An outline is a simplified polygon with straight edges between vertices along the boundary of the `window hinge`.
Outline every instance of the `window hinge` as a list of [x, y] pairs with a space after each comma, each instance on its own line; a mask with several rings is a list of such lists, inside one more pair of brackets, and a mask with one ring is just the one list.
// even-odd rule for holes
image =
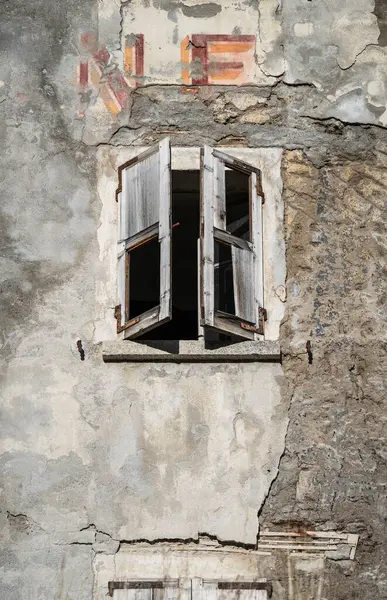
[[260, 329], [258, 328], [254, 325], [248, 323], [242, 322], [241, 321], [240, 325], [242, 329], [256, 333], [260, 333]]
[[261, 197], [263, 205], [265, 202], [265, 197], [261, 183], [260, 179], [261, 178], [257, 177], [256, 184], [256, 191], [257, 195]]
[[157, 589], [163, 589], [165, 586], [163, 581], [142, 581], [108, 581], [108, 594], [106, 595], [113, 597], [115, 590], [144, 589], [150, 590]]
[[264, 324], [267, 320], [267, 311], [265, 308], [261, 307], [259, 307], [259, 333], [260, 335], [264, 335]]
[[259, 317], [258, 328], [257, 326], [250, 323], [242, 322], [244, 321], [240, 322], [240, 325], [242, 329], [256, 333], [260, 335], [264, 335], [264, 322], [267, 321], [267, 310], [260, 306], [259, 311]]

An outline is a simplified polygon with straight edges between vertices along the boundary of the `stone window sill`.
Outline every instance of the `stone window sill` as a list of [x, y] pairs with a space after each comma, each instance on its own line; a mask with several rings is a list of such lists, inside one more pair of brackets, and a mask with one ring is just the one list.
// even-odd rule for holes
[[106, 362], [235, 362], [281, 361], [279, 341], [245, 341], [231, 344], [215, 345], [206, 344], [201, 340], [169, 340], [167, 341], [148, 341], [144, 342], [126, 341], [112, 341], [102, 342], [102, 358]]

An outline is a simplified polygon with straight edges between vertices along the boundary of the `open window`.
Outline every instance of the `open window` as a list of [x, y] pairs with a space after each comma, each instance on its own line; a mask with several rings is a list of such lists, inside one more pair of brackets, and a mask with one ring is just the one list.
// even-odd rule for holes
[[170, 320], [172, 315], [171, 292], [171, 163], [169, 138], [166, 138], [153, 148], [119, 167], [119, 186], [117, 190], [117, 198], [119, 206], [118, 277], [118, 289], [119, 303], [116, 309], [117, 329], [124, 332], [125, 339], [135, 338]]
[[119, 202], [118, 283], [119, 304], [116, 308], [117, 329], [126, 339], [151, 340], [193, 340], [204, 337], [207, 342], [251, 340], [261, 339], [263, 331], [262, 202], [261, 173], [257, 168], [212, 148], [202, 148], [200, 170], [172, 170], [169, 140], [165, 139], [157, 146], [120, 166], [117, 198]]
[[[219, 151], [206, 146], [202, 149], [201, 160], [201, 321], [203, 326], [228, 334], [247, 339], [256, 339], [257, 335], [263, 335], [263, 273], [262, 250], [262, 206], [263, 198], [260, 170]], [[243, 193], [233, 194], [232, 182], [235, 179], [240, 182], [239, 188]]]

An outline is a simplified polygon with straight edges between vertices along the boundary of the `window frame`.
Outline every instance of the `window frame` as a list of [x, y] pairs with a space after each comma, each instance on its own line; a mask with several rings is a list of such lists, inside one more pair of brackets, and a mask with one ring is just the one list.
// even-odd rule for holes
[[[262, 186], [265, 197], [263, 216], [263, 235], [264, 255], [263, 259], [264, 281], [264, 306], [268, 314], [264, 335], [259, 341], [237, 343], [226, 348], [214, 347], [213, 353], [203, 344], [203, 331], [199, 329], [199, 339], [186, 342], [177, 340], [175, 350], [171, 350], [166, 342], [164, 350], [160, 340], [159, 348], [142, 343], [127, 341], [124, 351], [123, 333], [117, 334], [117, 323], [113, 313], [117, 302], [117, 244], [118, 238], [117, 219], [118, 207], [114, 199], [117, 186], [119, 166], [148, 150], [150, 146], [105, 146], [97, 148], [97, 188], [102, 203], [101, 222], [98, 232], [99, 252], [103, 276], [97, 281], [96, 296], [95, 342], [102, 343], [102, 354], [105, 361], [138, 361], [168, 360], [179, 361], [214, 360], [218, 361], [243, 360], [275, 360], [280, 358], [279, 341], [279, 328], [284, 315], [284, 304], [286, 300], [285, 283], [286, 276], [284, 230], [284, 209], [282, 195], [281, 165], [283, 152], [282, 148], [270, 148], [222, 147], [218, 150], [250, 164], [262, 171]], [[171, 170], [200, 170], [200, 147], [171, 146]]]

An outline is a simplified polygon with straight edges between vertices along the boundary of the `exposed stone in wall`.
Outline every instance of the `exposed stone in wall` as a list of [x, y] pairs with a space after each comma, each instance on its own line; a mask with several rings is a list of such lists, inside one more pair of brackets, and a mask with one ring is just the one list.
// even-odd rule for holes
[[[261, 521], [268, 526], [307, 529], [313, 524], [321, 529], [340, 529], [360, 534], [361, 542], [355, 564], [330, 564], [326, 582], [336, 598], [361, 597], [366, 598], [386, 598], [385, 548], [384, 525], [386, 514], [386, 465], [384, 423], [386, 354], [384, 341], [385, 275], [385, 201], [387, 180], [385, 174], [386, 144], [378, 143], [365, 161], [348, 161], [337, 155], [335, 160], [320, 168], [315, 168], [301, 151], [289, 152], [283, 166], [287, 217], [286, 221], [288, 281], [287, 308], [281, 336], [284, 355], [284, 368], [290, 388], [290, 423], [279, 475], [261, 514]], [[306, 350], [308, 340], [313, 354], [309, 361]]]
[[[207, 2], [143, 2], [139, 0], [121, 4], [112, 0], [99, 4], [98, 27], [91, 22], [74, 43], [79, 55], [78, 59], [67, 57], [59, 63], [52, 78], [65, 104], [79, 94], [78, 119], [84, 123], [83, 140], [91, 144], [105, 140], [113, 127], [130, 108], [132, 90], [145, 85], [218, 85], [276, 86], [281, 81], [294, 85], [305, 84], [310, 86], [314, 101], [304, 109], [309, 116], [320, 118], [336, 118], [346, 122], [375, 124], [385, 126], [387, 122], [386, 53], [383, 41], [385, 16], [382, 3], [365, 0], [358, 1], [355, 6], [350, 0], [338, 4], [332, 0], [323, 4], [301, 0], [279, 2], [275, 0]], [[80, 134], [79, 128], [74, 127], [74, 114], [66, 108], [62, 109], [75, 136]], [[71, 63], [74, 77], [68, 77]], [[153, 27], [154, 18], [158, 19], [158, 28]], [[73, 87], [70, 91], [68, 83], [72, 78]]]
[[380, 31], [380, 34], [378, 40], [379, 45], [386, 47], [387, 43], [387, 8], [386, 3], [382, 0], [375, 0], [375, 6], [374, 13], [377, 18]]

